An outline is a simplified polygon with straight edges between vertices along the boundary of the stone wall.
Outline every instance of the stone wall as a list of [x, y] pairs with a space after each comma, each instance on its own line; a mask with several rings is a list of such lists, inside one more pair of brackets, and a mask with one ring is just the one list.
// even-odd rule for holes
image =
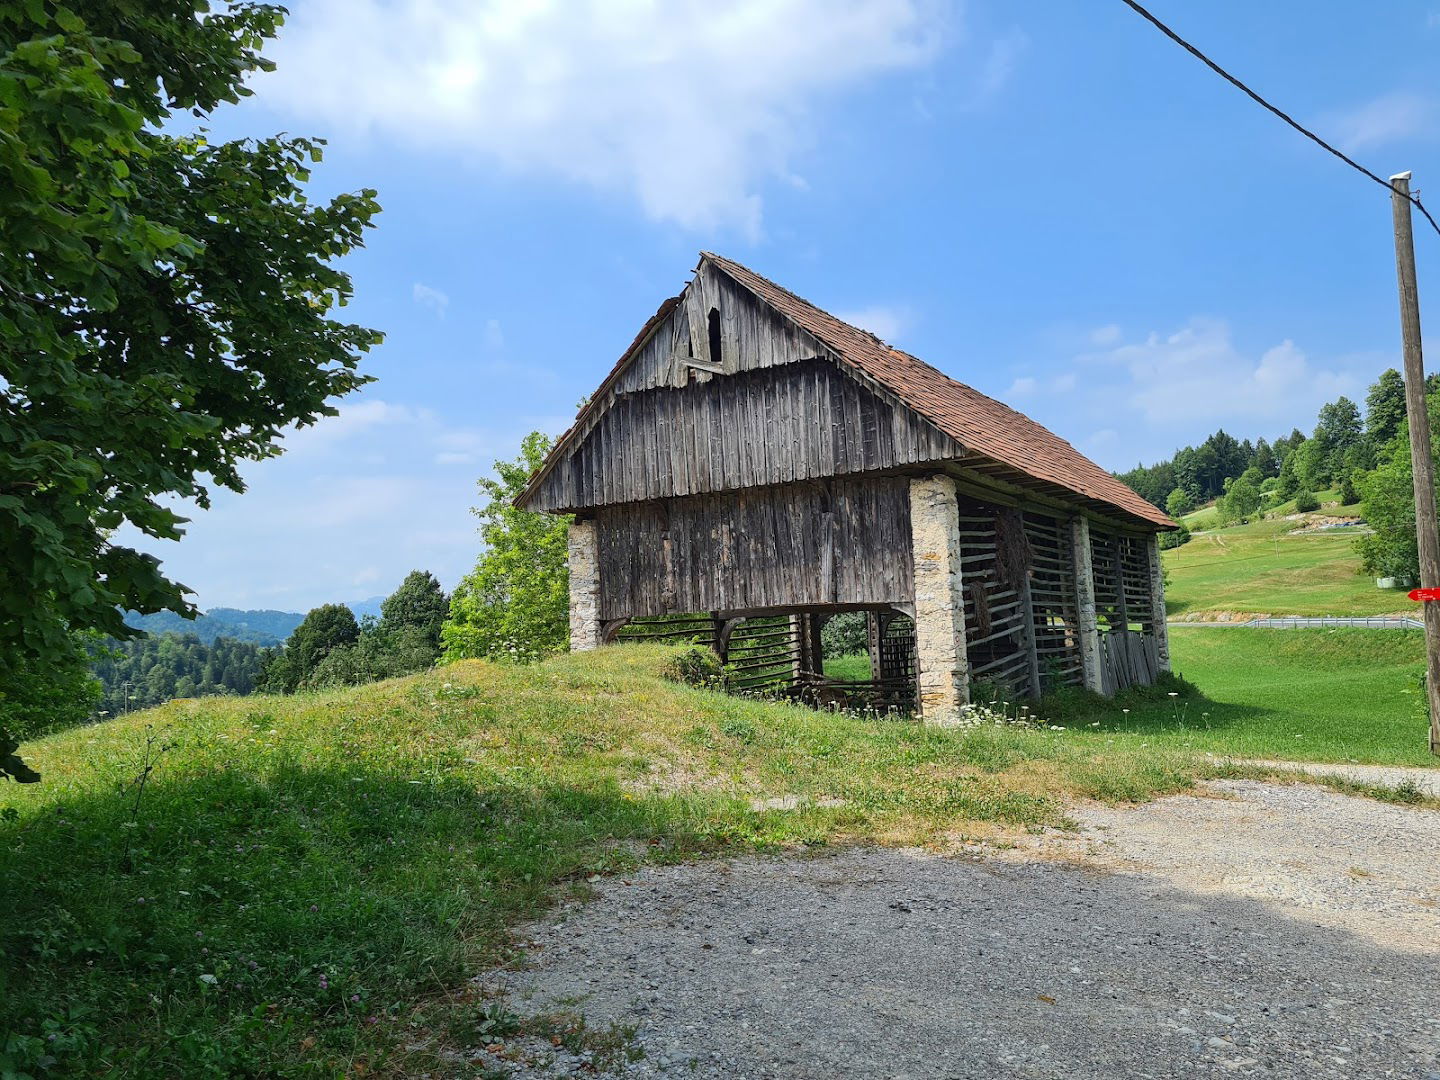
[[946, 726], [960, 721], [962, 708], [969, 701], [963, 596], [960, 566], [959, 512], [954, 480], [943, 473], [911, 480], [910, 499], [913, 556], [917, 678], [917, 698], [923, 721]]
[[599, 557], [597, 529], [594, 520], [575, 520], [569, 527], [568, 546], [569, 589], [569, 625], [570, 647], [572, 651], [582, 651], [596, 648], [601, 642]]

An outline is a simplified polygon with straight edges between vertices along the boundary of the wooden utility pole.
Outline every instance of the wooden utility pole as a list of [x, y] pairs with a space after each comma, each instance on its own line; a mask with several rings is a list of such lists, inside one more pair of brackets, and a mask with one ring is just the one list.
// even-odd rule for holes
[[[1431, 440], [1426, 399], [1417, 284], [1412, 233], [1410, 171], [1390, 177], [1403, 344], [1405, 394], [1411, 449], [1419, 558], [1421, 588], [1440, 588], [1440, 527], [1437, 516]], [[1429, 744], [1432, 754], [1440, 755], [1440, 602], [1423, 602], [1427, 660], [1426, 683], [1430, 715]]]

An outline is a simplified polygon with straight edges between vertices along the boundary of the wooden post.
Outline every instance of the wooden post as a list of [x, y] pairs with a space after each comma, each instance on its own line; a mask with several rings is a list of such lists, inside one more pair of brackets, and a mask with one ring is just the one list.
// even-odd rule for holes
[[1165, 604], [1163, 567], [1157, 533], [1151, 533], [1147, 541], [1150, 584], [1151, 619], [1156, 648], [1158, 672], [1171, 672], [1171, 665]]
[[1027, 675], [1029, 682], [1031, 696], [1038, 699], [1043, 691], [1038, 655], [1035, 616], [1030, 577], [1028, 571], [1019, 589], [1022, 615], [1024, 622], [1021, 633], [1023, 646], [1028, 656]]
[[[1425, 394], [1423, 356], [1411, 217], [1410, 172], [1404, 172], [1391, 177], [1393, 218], [1403, 346], [1405, 392], [1411, 449], [1421, 587], [1440, 588], [1440, 529], [1437, 525], [1437, 516], [1430, 429]], [[1431, 602], [1423, 603], [1427, 660], [1427, 688], [1430, 720], [1429, 745], [1432, 754], [1440, 755], [1440, 605]]]
[[1093, 560], [1088, 519], [1081, 516], [1072, 520], [1072, 555], [1076, 587], [1077, 633], [1082, 665], [1082, 680], [1084, 688], [1099, 694], [1104, 692], [1093, 570]]
[[867, 638], [867, 651], [869, 656], [871, 676], [872, 680], [879, 680], [883, 678], [881, 665], [880, 640], [883, 633], [883, 627], [880, 614], [874, 611], [866, 612]]

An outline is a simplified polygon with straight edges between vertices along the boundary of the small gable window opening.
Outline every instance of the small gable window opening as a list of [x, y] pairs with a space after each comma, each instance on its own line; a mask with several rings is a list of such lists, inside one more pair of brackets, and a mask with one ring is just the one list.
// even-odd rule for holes
[[722, 364], [721, 326], [719, 308], [712, 307], [708, 314], [708, 335], [709, 353], [708, 358], [711, 364], [718, 366]]

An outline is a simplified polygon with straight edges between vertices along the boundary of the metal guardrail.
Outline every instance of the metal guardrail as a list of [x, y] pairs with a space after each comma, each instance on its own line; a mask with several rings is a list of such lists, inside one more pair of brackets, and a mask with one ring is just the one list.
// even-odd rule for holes
[[1355, 627], [1385, 629], [1424, 629], [1424, 623], [1420, 620], [1405, 616], [1386, 616], [1352, 617], [1326, 616], [1312, 617], [1292, 616], [1288, 617], [1257, 619], [1241, 622], [1170, 621], [1167, 626], [1275, 628], [1280, 629]]

